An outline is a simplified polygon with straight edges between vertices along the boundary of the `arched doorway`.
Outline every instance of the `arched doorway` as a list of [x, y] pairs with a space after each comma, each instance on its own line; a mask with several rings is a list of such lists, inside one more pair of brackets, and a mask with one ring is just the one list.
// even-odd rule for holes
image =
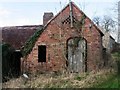
[[67, 45], [67, 52], [68, 56], [67, 54], [68, 62], [68, 67], [70, 72], [81, 72], [86, 71], [86, 66], [87, 68], [86, 63], [86, 52], [87, 48], [86, 41], [85, 39], [78, 37], [74, 37], [76, 38], [72, 38], [68, 40]]

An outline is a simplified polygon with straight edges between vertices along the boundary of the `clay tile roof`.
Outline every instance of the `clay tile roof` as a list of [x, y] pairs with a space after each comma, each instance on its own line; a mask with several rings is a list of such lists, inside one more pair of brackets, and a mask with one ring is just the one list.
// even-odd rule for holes
[[19, 49], [17, 50], [21, 49], [21, 48], [25, 43], [36, 31], [37, 30], [40, 28], [40, 29], [44, 26], [40, 25], [29, 25], [27, 26], [16, 26], [6, 27], [2, 27], [2, 42], [10, 44], [10, 45], [16, 49]]

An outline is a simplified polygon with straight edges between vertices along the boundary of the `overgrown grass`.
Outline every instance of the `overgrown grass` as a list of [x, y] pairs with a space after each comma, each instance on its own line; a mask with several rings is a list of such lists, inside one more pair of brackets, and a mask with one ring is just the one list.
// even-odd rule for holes
[[110, 77], [109, 75], [105, 81], [104, 79], [102, 83], [97, 83], [99, 84], [92, 86], [95, 88], [120, 88], [119, 82], [118, 81], [120, 80], [120, 76], [119, 78], [117, 75], [110, 75]]
[[120, 61], [120, 51], [118, 52], [116, 52], [112, 53], [112, 55], [115, 61]]
[[24, 84], [25, 80], [24, 79], [20, 77], [19, 79], [10, 80], [9, 82], [3, 84], [4, 87], [13, 88], [17, 87], [18, 88], [52, 88], [50, 89], [57, 88], [87, 88], [96, 87], [94, 86], [97, 82], [98, 84], [95, 86], [100, 85], [101, 85], [102, 88], [102, 83], [100, 83], [109, 79], [105, 77], [108, 77], [109, 75], [113, 75], [114, 71], [112, 69], [112, 73], [111, 70], [103, 70], [101, 71], [100, 71], [96, 73], [92, 72], [88, 74], [89, 73], [84, 73], [80, 74], [78, 73], [74, 73], [62, 74], [56, 77], [50, 74], [42, 74], [35, 76], [37, 77], [31, 76], [33, 78], [31, 78], [25, 83]]
[[[5, 86], [3, 87], [14, 88], [14, 87], [21, 88], [52, 88], [50, 89], [57, 88], [118, 88], [116, 89], [120, 88], [120, 63], [117, 63], [118, 64], [114, 64], [118, 66], [118, 72], [115, 71], [117, 71], [115, 67], [115, 69], [110, 68], [112, 69], [104, 69], [98, 72], [82, 73], [78, 74], [80, 73], [63, 73], [58, 75], [54, 74], [36, 74], [36, 76], [30, 76], [33, 78], [31, 78], [25, 83], [24, 84], [25, 80], [20, 77], [21, 78], [10, 80], [9, 82], [2, 84]], [[117, 52], [113, 54], [112, 55], [114, 60], [113, 61], [113, 62], [117, 62], [117, 61], [119, 62], [119, 53]]]
[[95, 89], [96, 87], [101, 88], [119, 88], [120, 90], [120, 52], [114, 52], [113, 54], [112, 52], [113, 62], [116, 62], [117, 64], [116, 63], [117, 67], [117, 73], [109, 75], [105, 81], [104, 79], [102, 83], [100, 83], [96, 84], [98, 85], [94, 85]]
[[119, 78], [115, 76], [111, 77], [107, 80], [98, 86], [98, 87], [103, 88], [120, 88], [118, 80], [120, 80], [120, 78]]

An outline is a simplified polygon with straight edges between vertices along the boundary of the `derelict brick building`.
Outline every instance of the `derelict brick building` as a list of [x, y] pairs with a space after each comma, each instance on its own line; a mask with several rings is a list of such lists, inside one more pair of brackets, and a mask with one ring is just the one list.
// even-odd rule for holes
[[[102, 57], [102, 38], [103, 34], [99, 29], [73, 2], [71, 2], [55, 16], [52, 17], [52, 14], [50, 15], [51, 19], [46, 23], [42, 29], [37, 31], [28, 41], [22, 50], [23, 56], [21, 59], [21, 69], [23, 72], [40, 71], [56, 71], [66, 69], [72, 72], [81, 72], [88, 71], [97, 70], [101, 68], [103, 64]], [[43, 18], [45, 19], [43, 20], [49, 20], [47, 19]]]

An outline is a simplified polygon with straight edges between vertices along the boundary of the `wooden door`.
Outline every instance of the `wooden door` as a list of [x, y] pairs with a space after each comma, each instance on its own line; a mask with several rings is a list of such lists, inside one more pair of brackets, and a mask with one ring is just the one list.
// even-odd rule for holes
[[86, 56], [86, 41], [84, 39], [78, 38], [71, 38], [73, 39], [69, 39], [68, 42], [68, 67], [70, 72], [83, 72], [84, 70], [84, 68], [85, 64], [84, 66], [85, 62], [84, 64]]

